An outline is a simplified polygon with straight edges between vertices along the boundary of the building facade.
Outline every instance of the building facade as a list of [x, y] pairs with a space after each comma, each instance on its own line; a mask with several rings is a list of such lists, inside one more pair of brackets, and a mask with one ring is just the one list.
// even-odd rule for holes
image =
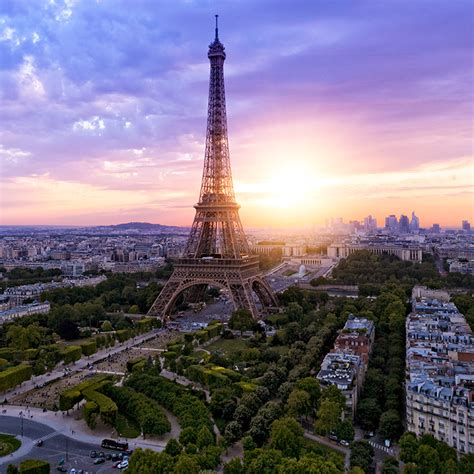
[[451, 446], [461, 453], [474, 453], [474, 336], [463, 315], [459, 313], [455, 305], [449, 302], [444, 291], [437, 294], [432, 290], [424, 292], [423, 288], [415, 287], [412, 297], [412, 313], [408, 316], [406, 324], [406, 404], [407, 430], [419, 435], [429, 434]]

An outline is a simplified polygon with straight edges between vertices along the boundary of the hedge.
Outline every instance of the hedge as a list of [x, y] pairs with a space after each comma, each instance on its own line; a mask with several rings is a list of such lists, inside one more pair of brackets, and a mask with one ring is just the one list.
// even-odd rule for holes
[[119, 342], [123, 342], [131, 338], [132, 337], [132, 333], [131, 330], [127, 329], [123, 329], [121, 330], [117, 330], [116, 332], [116, 336], [119, 341]]
[[98, 406], [101, 419], [106, 423], [114, 425], [118, 409], [116, 403], [112, 399], [105, 395], [99, 392], [92, 389], [88, 389], [83, 391], [83, 395], [88, 402], [94, 402]]
[[204, 402], [191, 393], [189, 390], [160, 376], [152, 376], [145, 374], [131, 375], [125, 383], [129, 387], [151, 398], [174, 414], [178, 419], [182, 430], [189, 427], [198, 430], [205, 426], [213, 433], [213, 424], [210, 418], [210, 414]]
[[224, 327], [223, 324], [217, 322], [210, 325], [206, 328], [207, 331], [210, 339], [216, 337], [220, 335]]
[[132, 389], [127, 387], [115, 387], [111, 386], [107, 388], [106, 392], [117, 404], [120, 410], [138, 422], [143, 434], [148, 434], [161, 436], [171, 430], [171, 425], [161, 407], [153, 400], [147, 396]]
[[8, 365], [8, 360], [3, 358], [0, 358], [0, 367], [2, 367]]
[[97, 352], [97, 344], [95, 340], [91, 340], [80, 344], [81, 350], [83, 355], [88, 356], [89, 356]]
[[28, 361], [36, 359], [39, 353], [39, 349], [29, 348], [31, 349], [24, 350], [22, 353], [22, 360]]
[[6, 369], [0, 373], [0, 391], [4, 391], [14, 387], [19, 384], [26, 380], [30, 379], [32, 372], [32, 366], [25, 364], [20, 364], [20, 365]]
[[1, 348], [0, 351], [0, 358], [7, 359], [5, 360], [11, 361], [15, 359], [19, 358], [20, 353], [10, 348]]
[[84, 406], [83, 409], [83, 413], [84, 419], [89, 427], [93, 429], [95, 426], [95, 416], [99, 411], [99, 407], [96, 402], [91, 401], [87, 401]]
[[238, 373], [230, 369], [219, 366], [213, 366], [207, 367], [200, 365], [191, 365], [186, 369], [186, 374], [189, 379], [207, 386], [211, 388], [215, 388], [227, 386], [232, 382], [238, 382], [242, 376]]
[[209, 334], [207, 330], [199, 330], [194, 333], [195, 335], [195, 337], [201, 344], [209, 340]]
[[63, 391], [60, 395], [60, 400], [59, 402], [60, 410], [64, 411], [73, 408], [73, 406], [84, 398], [83, 393], [86, 390], [97, 390], [110, 381], [111, 377], [110, 375], [105, 374], [103, 375], [98, 375], [86, 380], [67, 390]]
[[79, 346], [74, 346], [72, 345], [67, 347], [61, 352], [62, 360], [63, 358], [65, 364], [70, 364], [68, 363], [74, 362], [80, 359], [82, 354], [81, 347]]
[[20, 474], [50, 474], [50, 465], [47, 461], [31, 459], [32, 460], [26, 460], [20, 463]]
[[146, 358], [144, 357], [140, 357], [133, 359], [129, 359], [126, 363], [126, 367], [128, 372], [132, 372], [135, 365], [140, 363], [141, 362], [146, 362]]

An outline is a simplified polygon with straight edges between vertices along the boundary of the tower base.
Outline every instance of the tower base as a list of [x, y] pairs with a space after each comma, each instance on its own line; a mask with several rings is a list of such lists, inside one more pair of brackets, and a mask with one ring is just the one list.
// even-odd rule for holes
[[[202, 258], [187, 258], [177, 259], [174, 263], [174, 271], [170, 278], [149, 310], [148, 314], [165, 318], [169, 316], [178, 296], [192, 287], [204, 288], [208, 285], [227, 290], [231, 298], [235, 309], [248, 309], [256, 320], [260, 315], [277, 308], [278, 304], [272, 290], [261, 275], [257, 256], [250, 256], [239, 259], [226, 259], [206, 257]], [[260, 313], [253, 297], [253, 291], [257, 295], [263, 311]]]

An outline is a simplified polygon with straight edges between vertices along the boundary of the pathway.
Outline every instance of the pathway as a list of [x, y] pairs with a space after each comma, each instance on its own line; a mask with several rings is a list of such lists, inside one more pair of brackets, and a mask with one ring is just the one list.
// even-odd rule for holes
[[[161, 329], [154, 329], [154, 330], [121, 343], [109, 348], [103, 349], [88, 357], [83, 357], [75, 363], [68, 365], [72, 373], [86, 369], [89, 364], [93, 364], [106, 359], [109, 355], [113, 355], [123, 351], [128, 348], [135, 346], [155, 337], [165, 330]], [[33, 377], [19, 386], [13, 388], [3, 393], [3, 397], [7, 400], [13, 396], [17, 396], [33, 389], [38, 385], [47, 384], [64, 377], [64, 369], [66, 366], [60, 363], [50, 372], [46, 374]]]

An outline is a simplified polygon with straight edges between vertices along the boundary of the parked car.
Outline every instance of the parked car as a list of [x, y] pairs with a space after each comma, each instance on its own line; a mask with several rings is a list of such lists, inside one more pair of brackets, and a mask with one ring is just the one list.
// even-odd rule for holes
[[62, 472], [67, 472], [67, 468], [63, 465], [57, 465], [56, 467], [57, 471]]
[[102, 451], [101, 450], [98, 454], [99, 457], [105, 457], [105, 453]]
[[329, 439], [330, 439], [334, 441], [338, 441], [338, 437], [334, 434], [329, 434]]
[[118, 460], [120, 461], [116, 461], [113, 465], [114, 468], [118, 468], [118, 467], [121, 463], [123, 461]]
[[121, 462], [118, 466], [119, 469], [123, 469], [128, 468], [129, 462], [128, 464], [128, 460], [125, 460]]
[[112, 461], [116, 461], [120, 458], [119, 457], [117, 453], [113, 453], [112, 456]]
[[94, 464], [100, 464], [105, 462], [105, 457], [99, 457], [95, 459]]
[[348, 441], [344, 440], [340, 440], [339, 443], [342, 446], [347, 447], [351, 444]]
[[112, 454], [108, 453], [106, 455], [106, 460], [112, 460]]
[[36, 442], [36, 446], [39, 447], [43, 446], [43, 442], [44, 444], [43, 440], [39, 439], [41, 440], [39, 440]]

